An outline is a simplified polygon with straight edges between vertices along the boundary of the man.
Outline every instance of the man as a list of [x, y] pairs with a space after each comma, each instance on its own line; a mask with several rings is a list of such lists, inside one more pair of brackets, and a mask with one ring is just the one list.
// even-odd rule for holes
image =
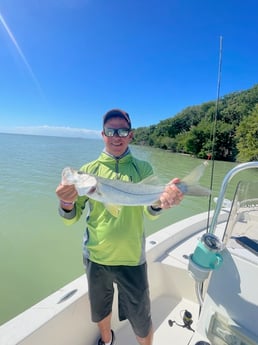
[[[119, 316], [120, 320], [128, 319], [133, 329], [139, 344], [146, 345], [152, 345], [153, 331], [150, 310], [150, 304], [145, 253], [145, 237], [143, 219], [143, 213], [151, 218], [155, 218], [161, 213], [162, 209], [166, 209], [180, 202], [184, 196], [176, 186], [180, 179], [174, 179], [172, 185], [167, 186], [159, 200], [159, 206], [122, 206], [118, 217], [114, 217], [102, 203], [90, 199], [86, 196], [78, 196], [74, 185], [59, 185], [55, 191], [60, 201], [59, 213], [68, 225], [74, 223], [80, 218], [87, 202], [88, 206], [87, 226], [84, 239], [84, 262], [86, 266], [92, 317], [93, 322], [97, 322], [101, 336], [97, 345], [114, 345], [114, 331], [111, 328], [111, 322], [113, 295], [113, 283], [117, 284], [119, 295]], [[118, 179], [136, 183], [152, 175], [153, 171], [149, 163], [133, 157], [128, 146], [133, 138], [130, 116], [124, 110], [114, 109], [109, 111], [104, 115], [102, 136], [106, 147], [97, 160], [82, 166], [81, 171], [112, 179]]]

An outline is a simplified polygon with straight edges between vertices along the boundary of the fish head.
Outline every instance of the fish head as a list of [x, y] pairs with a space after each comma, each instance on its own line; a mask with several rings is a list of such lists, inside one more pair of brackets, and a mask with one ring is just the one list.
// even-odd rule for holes
[[87, 195], [89, 196], [96, 191], [97, 185], [97, 179], [93, 176], [89, 174], [82, 172], [78, 171], [77, 174], [76, 178], [77, 180], [76, 187], [78, 194], [78, 195], [82, 196], [83, 195]]

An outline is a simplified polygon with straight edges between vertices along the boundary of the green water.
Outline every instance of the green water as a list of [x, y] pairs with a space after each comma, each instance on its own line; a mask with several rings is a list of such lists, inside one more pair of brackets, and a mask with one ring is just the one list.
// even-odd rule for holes
[[[75, 278], [84, 273], [82, 264], [81, 245], [85, 222], [84, 216], [77, 224], [70, 227], [66, 227], [57, 213], [58, 202], [55, 193], [55, 189], [60, 179], [60, 173], [65, 166], [71, 166], [77, 169], [84, 163], [96, 158], [104, 147], [101, 140], [80, 139], [0, 134], [1, 157], [0, 208], [0, 274], [1, 278], [0, 291], [0, 323], [4, 322], [21, 312]], [[167, 182], [174, 177], [184, 177], [202, 161], [187, 156], [170, 153], [155, 149], [133, 146], [132, 150], [137, 157], [150, 161], [161, 182]], [[153, 222], [146, 221], [146, 232], [150, 234], [171, 223], [197, 213], [207, 210], [208, 204], [207, 198], [185, 197], [181, 205], [164, 212], [158, 220]], [[219, 162], [216, 165], [213, 195], [217, 197], [223, 175], [235, 164]], [[205, 186], [209, 187], [211, 166], [209, 166], [200, 182]], [[233, 186], [229, 189], [227, 197], [232, 198], [235, 182], [231, 181]]]

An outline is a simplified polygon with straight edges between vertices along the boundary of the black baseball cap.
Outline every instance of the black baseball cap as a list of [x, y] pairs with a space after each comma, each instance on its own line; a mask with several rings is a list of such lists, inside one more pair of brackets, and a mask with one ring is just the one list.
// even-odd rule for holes
[[128, 113], [120, 109], [111, 109], [113, 110], [109, 110], [103, 117], [103, 128], [105, 124], [110, 118], [118, 117], [122, 118], [126, 120], [128, 124], [130, 129], [131, 129], [131, 121]]

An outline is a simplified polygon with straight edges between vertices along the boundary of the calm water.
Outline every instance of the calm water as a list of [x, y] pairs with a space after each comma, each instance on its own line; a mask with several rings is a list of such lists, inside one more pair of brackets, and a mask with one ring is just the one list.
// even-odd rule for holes
[[[4, 322], [40, 300], [83, 273], [83, 267], [81, 257], [81, 247], [82, 237], [85, 226], [83, 217], [78, 223], [70, 227], [65, 226], [57, 213], [58, 202], [55, 193], [55, 189], [60, 180], [61, 171], [66, 166], [78, 168], [84, 163], [96, 158], [103, 149], [102, 140], [46, 137], [24, 135], [0, 134], [1, 159], [0, 206], [0, 274], [1, 278], [0, 289], [0, 323]], [[132, 150], [137, 157], [150, 161], [161, 182], [168, 182], [173, 176], [183, 177], [202, 161], [196, 159], [155, 149], [132, 146]], [[152, 222], [146, 222], [146, 230], [148, 234], [185, 217], [207, 210], [208, 200], [203, 198], [186, 197], [181, 205], [163, 213], [159, 220]], [[225, 173], [235, 165], [231, 163], [217, 162], [216, 167], [213, 196], [217, 196], [221, 181]], [[208, 167], [204, 176], [201, 180], [201, 184], [209, 186], [210, 167]], [[233, 194], [234, 180], [227, 196], [231, 198]]]

